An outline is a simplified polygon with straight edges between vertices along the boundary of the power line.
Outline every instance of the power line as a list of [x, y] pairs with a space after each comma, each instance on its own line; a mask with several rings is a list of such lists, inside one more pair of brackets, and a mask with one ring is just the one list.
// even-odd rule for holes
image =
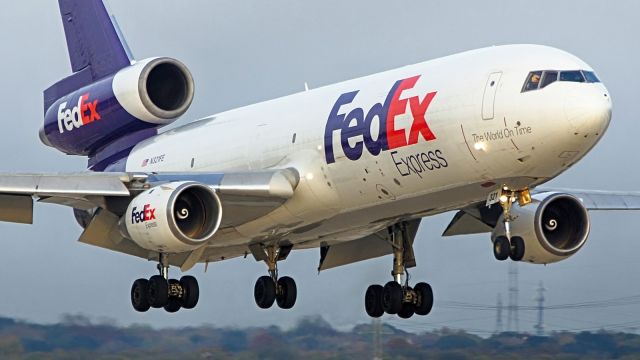
[[[625, 306], [636, 305], [640, 304], [640, 295], [635, 295], [617, 298], [579, 302], [543, 306], [545, 311], [564, 310], [572, 310], [598, 308], [603, 308]], [[477, 310], [482, 311], [494, 311], [498, 308], [496, 305], [473, 303], [454, 301], [438, 301], [436, 305], [440, 308]], [[528, 305], [518, 306], [515, 308], [520, 311], [539, 311], [539, 305], [532, 306]]]

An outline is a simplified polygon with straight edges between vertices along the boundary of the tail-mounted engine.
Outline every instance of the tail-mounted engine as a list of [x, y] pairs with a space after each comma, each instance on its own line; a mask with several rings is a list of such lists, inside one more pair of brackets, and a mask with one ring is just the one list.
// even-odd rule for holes
[[208, 186], [194, 182], [174, 182], [160, 185], [145, 191], [134, 198], [120, 222], [121, 231], [125, 237], [130, 239], [143, 248], [149, 250], [161, 253], [177, 253], [191, 251], [205, 245], [214, 235], [220, 226], [222, 214], [221, 202], [217, 194]]
[[[524, 240], [524, 256], [521, 261], [542, 264], [552, 263], [563, 260], [576, 253], [586, 242], [590, 229], [590, 222], [587, 210], [578, 198], [568, 194], [558, 193], [543, 193], [535, 196], [530, 204], [523, 206], [514, 203], [511, 212], [513, 219], [510, 224], [512, 238], [518, 236]], [[501, 216], [492, 234], [492, 242], [499, 236], [505, 236], [505, 230], [502, 216]]]
[[65, 87], [70, 87], [76, 90], [47, 104], [44, 125], [39, 134], [42, 142], [66, 153], [76, 155], [91, 155], [123, 136], [147, 129], [153, 129], [170, 123], [185, 113], [191, 105], [194, 95], [194, 82], [191, 74], [185, 65], [176, 60], [164, 57], [144, 60], [122, 69], [114, 74], [81, 87], [74, 87], [72, 78], [63, 80]]

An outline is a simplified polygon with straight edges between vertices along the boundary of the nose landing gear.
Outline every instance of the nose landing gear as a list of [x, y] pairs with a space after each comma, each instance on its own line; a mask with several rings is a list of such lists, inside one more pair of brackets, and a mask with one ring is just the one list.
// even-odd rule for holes
[[[505, 232], [504, 236], [498, 236], [494, 239], [493, 246], [494, 257], [499, 261], [503, 261], [509, 258], [514, 261], [521, 261], [525, 253], [525, 243], [523, 238], [519, 236], [512, 236], [510, 223], [514, 220], [511, 210], [513, 203], [517, 201], [523, 206], [531, 202], [531, 197], [528, 189], [518, 191], [510, 190], [507, 186], [503, 186], [497, 199], [503, 211], [503, 220]], [[490, 199], [493, 197], [490, 194]]]
[[389, 314], [396, 314], [402, 318], [410, 318], [415, 314], [423, 316], [429, 314], [433, 305], [433, 291], [429, 284], [422, 282], [417, 284], [412, 288], [409, 284], [409, 277], [407, 269], [416, 266], [415, 258], [412, 245], [412, 240], [409, 235], [406, 221], [389, 228], [389, 242], [393, 248], [394, 258], [392, 276], [394, 280], [389, 282], [383, 286], [377, 284], [369, 286], [365, 294], [365, 309], [368, 315], [375, 318], [382, 316], [385, 312]]

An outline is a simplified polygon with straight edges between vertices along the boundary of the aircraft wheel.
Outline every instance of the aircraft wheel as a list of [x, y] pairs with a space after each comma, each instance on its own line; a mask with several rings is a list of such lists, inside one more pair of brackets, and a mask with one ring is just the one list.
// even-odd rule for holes
[[164, 307], [165, 311], [169, 313], [174, 313], [180, 310], [181, 308], [180, 300], [177, 298], [173, 298], [173, 297], [168, 299], [167, 303]]
[[193, 309], [197, 305], [199, 298], [199, 287], [198, 282], [196, 278], [192, 276], [183, 276], [180, 280], [180, 284], [183, 290], [181, 301], [182, 307], [186, 309]]
[[370, 317], [377, 318], [381, 317], [384, 313], [382, 302], [383, 294], [383, 286], [375, 284], [368, 287], [365, 294], [365, 309], [367, 313]]
[[149, 303], [151, 307], [156, 308], [160, 308], [164, 307], [167, 303], [169, 298], [168, 293], [168, 284], [167, 280], [163, 277], [159, 275], [156, 275], [149, 278], [148, 296]]
[[[170, 313], [174, 313], [180, 310], [181, 306], [181, 299], [176, 297], [170, 296], [172, 297], [169, 297], [167, 302], [164, 307], [165, 311], [169, 312]], [[171, 280], [168, 280], [169, 287], [175, 286], [176, 285], [180, 285], [180, 281], [173, 279], [169, 279]]]
[[523, 259], [525, 251], [525, 244], [523, 238], [518, 236], [515, 236], [511, 238], [511, 249], [509, 257], [514, 261], [520, 261]]
[[290, 277], [284, 277], [278, 279], [277, 283], [278, 289], [276, 299], [278, 306], [283, 309], [289, 309], [293, 307], [296, 301], [297, 295], [297, 289], [295, 281]]
[[145, 312], [149, 310], [150, 306], [148, 298], [148, 294], [149, 282], [147, 279], [137, 279], [133, 284], [131, 290], [131, 301], [134, 309], [139, 312]]
[[401, 310], [403, 301], [403, 291], [401, 285], [394, 281], [390, 281], [384, 286], [383, 291], [383, 299], [382, 303], [384, 311], [389, 314], [397, 314]]
[[271, 277], [267, 276], [263, 276], [258, 279], [254, 287], [254, 298], [256, 303], [260, 308], [265, 309], [270, 308], [273, 304], [276, 298], [276, 290], [274, 282]]
[[502, 236], [497, 236], [494, 241], [493, 248], [494, 255], [497, 260], [502, 261], [506, 260], [509, 256], [511, 251], [510, 250], [511, 245], [510, 245], [509, 241], [506, 237]]
[[431, 286], [426, 283], [422, 282], [417, 284], [414, 288], [415, 293], [418, 295], [418, 301], [415, 307], [415, 314], [423, 316], [429, 314], [432, 309], [433, 305], [433, 292]]
[[411, 303], [404, 303], [398, 313], [398, 316], [403, 319], [407, 319], [412, 317], [413, 316], [415, 312], [415, 308], [413, 304]]

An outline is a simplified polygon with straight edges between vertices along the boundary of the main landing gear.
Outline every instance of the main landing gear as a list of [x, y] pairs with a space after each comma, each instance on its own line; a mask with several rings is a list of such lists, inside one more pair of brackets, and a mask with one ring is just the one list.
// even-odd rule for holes
[[494, 257], [499, 261], [503, 261], [509, 258], [514, 261], [521, 261], [525, 253], [525, 244], [523, 238], [519, 236], [512, 236], [511, 231], [510, 224], [514, 219], [511, 213], [512, 204], [517, 200], [522, 207], [531, 202], [530, 190], [514, 191], [504, 186], [499, 197], [499, 202], [503, 212], [503, 218], [505, 235], [498, 236], [494, 239], [493, 246]]
[[[396, 314], [402, 318], [411, 318], [414, 314], [421, 315], [428, 315], [433, 307], [433, 293], [430, 285], [423, 282], [416, 284], [413, 288], [409, 286], [409, 278], [407, 268], [416, 266], [411, 240], [407, 232], [407, 223], [401, 223], [389, 228], [391, 246], [393, 247], [394, 259], [392, 275], [394, 279], [383, 286], [379, 285], [370, 285], [365, 294], [365, 309], [368, 315], [375, 318], [382, 316], [385, 312], [389, 314]], [[402, 278], [407, 273], [406, 279], [403, 284]]]
[[250, 248], [257, 261], [263, 261], [267, 264], [269, 275], [258, 278], [254, 287], [254, 299], [259, 308], [266, 309], [271, 308], [275, 301], [281, 309], [291, 309], [295, 304], [297, 296], [297, 286], [293, 278], [287, 276], [279, 278], [277, 265], [278, 261], [286, 259], [293, 246], [277, 246], [273, 245], [267, 246], [256, 244]]
[[141, 312], [145, 312], [152, 308], [163, 308], [168, 312], [172, 313], [176, 312], [182, 308], [191, 309], [196, 306], [199, 298], [199, 286], [197, 280], [192, 276], [183, 276], [179, 281], [174, 279], [168, 279], [168, 256], [165, 254], [160, 254], [158, 268], [160, 275], [155, 275], [148, 279], [137, 279], [133, 284], [131, 290], [131, 301], [135, 310]]

